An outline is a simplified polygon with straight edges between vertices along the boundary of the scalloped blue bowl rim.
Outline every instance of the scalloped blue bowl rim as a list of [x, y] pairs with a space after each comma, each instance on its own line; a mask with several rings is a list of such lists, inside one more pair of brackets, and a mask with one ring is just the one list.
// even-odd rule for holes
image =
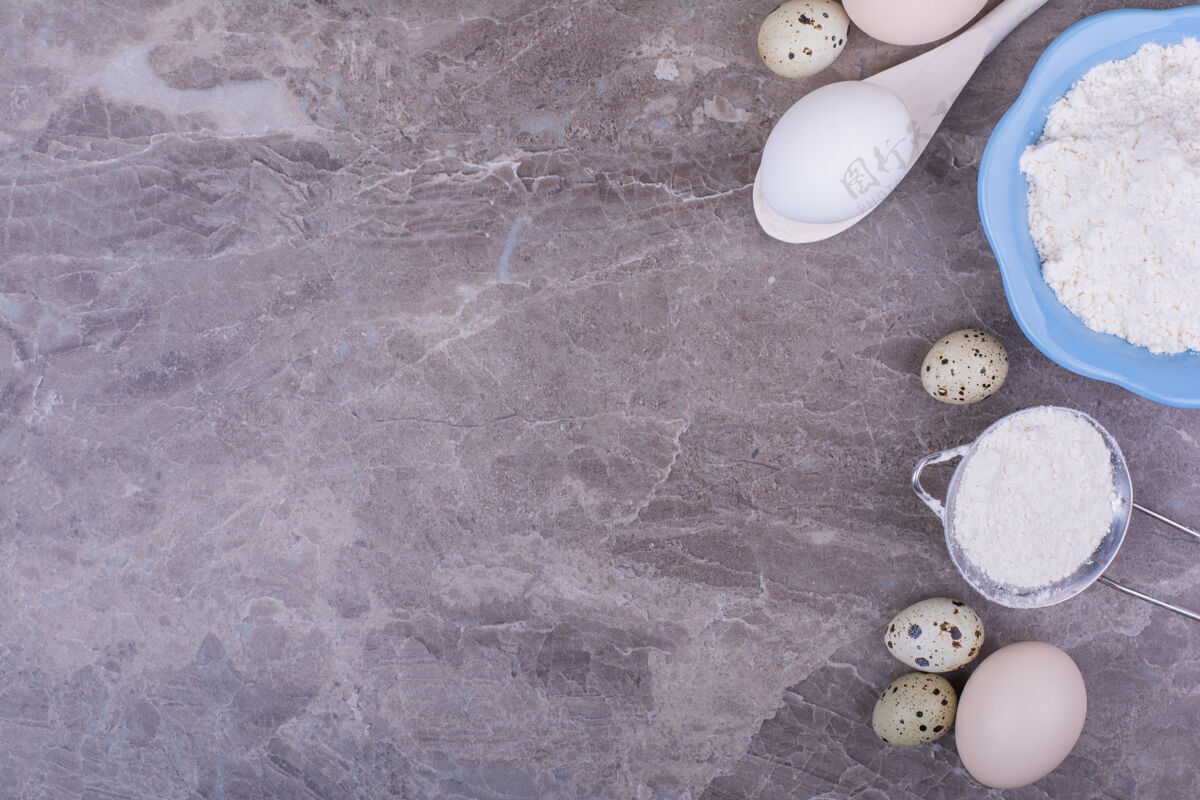
[[1130, 56], [1148, 41], [1170, 46], [1190, 37], [1200, 39], [1200, 4], [1165, 10], [1124, 9], [1100, 13], [1076, 23], [1059, 35], [1041, 55], [1020, 95], [994, 128], [981, 159], [977, 190], [982, 226], [998, 261], [1009, 306], [1021, 330], [1044, 355], [1070, 371], [1121, 386], [1158, 403], [1181, 408], [1200, 408], [1200, 353], [1154, 354], [1119, 337], [1090, 330], [1061, 303], [1041, 276], [1041, 261], [1028, 229], [1027, 183], [1018, 162], [1026, 147], [1041, 138], [1050, 106], [1094, 65]]

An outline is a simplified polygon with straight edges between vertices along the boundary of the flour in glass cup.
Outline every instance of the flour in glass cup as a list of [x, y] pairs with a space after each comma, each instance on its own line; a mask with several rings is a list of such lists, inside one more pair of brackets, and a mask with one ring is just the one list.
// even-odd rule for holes
[[1119, 336], [1158, 354], [1200, 350], [1200, 42], [1191, 37], [1174, 46], [1144, 45], [1132, 57], [1095, 66], [1051, 107], [1041, 140], [1026, 150], [1019, 163], [1028, 181], [1029, 227], [1043, 263], [1043, 276], [1060, 301], [1092, 330]]
[[1114, 484], [1111, 453], [1102, 435], [1086, 418], [1066, 408], [1039, 407], [1014, 414], [1000, 421], [979, 439], [962, 465], [951, 514], [953, 534], [966, 558], [993, 581], [1024, 590], [1044, 587], [1070, 576], [1090, 558], [1109, 531], [1121, 501]]

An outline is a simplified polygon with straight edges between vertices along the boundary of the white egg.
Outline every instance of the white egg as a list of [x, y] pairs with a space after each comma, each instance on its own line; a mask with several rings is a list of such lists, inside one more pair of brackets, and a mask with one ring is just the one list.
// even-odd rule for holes
[[940, 340], [930, 349], [921, 366], [922, 385], [930, 395], [941, 402], [960, 405], [978, 402], [997, 392], [1005, 381], [1008, 371], [1008, 358], [1004, 347], [994, 336], [975, 329], [963, 329], [950, 334]]
[[844, 0], [845, 11], [859, 28], [871, 37], [891, 44], [914, 45], [936, 41], [956, 31], [972, 19], [986, 4], [986, 0]]
[[918, 602], [899, 612], [889, 624], [884, 637], [885, 644], [893, 656], [908, 666], [927, 672], [949, 672], [968, 664], [980, 653], [984, 640], [984, 626], [977, 613], [963, 602], [942, 596]]
[[886, 743], [904, 747], [913, 747], [931, 742], [945, 735], [953, 724], [957, 708], [957, 695], [949, 682], [940, 676], [921, 673], [910, 673], [899, 678], [890, 684], [877, 701], [872, 716], [872, 727], [878, 737]]
[[787, 219], [814, 224], [842, 222], [870, 210], [891, 192], [907, 172], [914, 146], [912, 119], [901, 100], [884, 88], [860, 81], [837, 82], [814, 90], [792, 106], [775, 125], [764, 147], [759, 177], [763, 198], [770, 208]]
[[829, 0], [789, 0], [765, 18], [759, 30], [758, 39], [758, 51], [765, 65], [772, 71], [784, 77], [799, 78], [811, 76], [827, 68], [844, 49], [849, 23], [849, 19], [840, 4]]

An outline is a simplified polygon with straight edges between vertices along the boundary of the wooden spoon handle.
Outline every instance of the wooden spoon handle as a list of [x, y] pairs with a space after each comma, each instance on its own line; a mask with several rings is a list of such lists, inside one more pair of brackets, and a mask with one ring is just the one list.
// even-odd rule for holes
[[913, 119], [914, 152], [910, 163], [914, 163], [925, 148], [962, 90], [982, 61], [1014, 28], [1049, 0], [1006, 0], [969, 29], [948, 42], [930, 51], [864, 80], [890, 90], [902, 100]]
[[1008, 0], [998, 6], [966, 32], [970, 34], [976, 34], [983, 42], [981, 59], [995, 49], [995, 48], [1013, 29], [1048, 2], [1048, 0]]

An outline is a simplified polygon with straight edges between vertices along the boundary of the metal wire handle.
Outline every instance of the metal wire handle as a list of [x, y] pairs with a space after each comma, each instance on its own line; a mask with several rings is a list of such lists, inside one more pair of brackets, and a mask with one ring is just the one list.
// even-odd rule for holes
[[[1135, 597], [1151, 604], [1174, 612], [1193, 620], [1200, 621], [1200, 613], [1169, 603], [1123, 585], [1109, 578], [1105, 575], [1101, 575], [1097, 581], [1126, 594]], [[1139, 504], [1133, 503], [1133, 508], [1188, 535], [1200, 540], [1200, 533]]]

